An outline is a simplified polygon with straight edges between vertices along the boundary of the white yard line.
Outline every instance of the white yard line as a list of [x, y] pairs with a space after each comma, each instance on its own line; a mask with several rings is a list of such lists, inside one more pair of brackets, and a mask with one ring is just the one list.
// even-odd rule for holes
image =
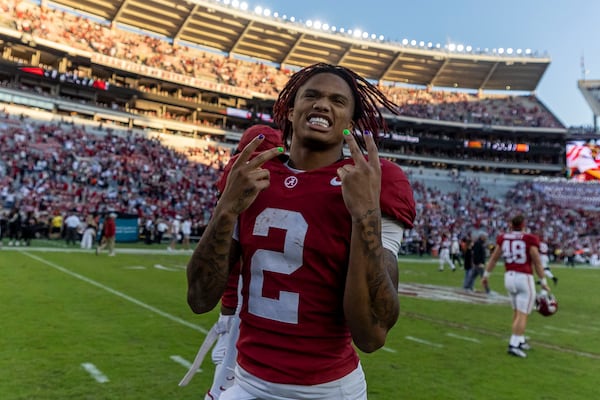
[[104, 383], [109, 382], [109, 381], [108, 377], [101, 372], [94, 364], [90, 363], [82, 363], [81, 365], [96, 381], [100, 383]]
[[384, 346], [384, 347], [381, 348], [382, 351], [385, 351], [389, 353], [394, 353], [398, 352], [394, 349], [390, 348]]
[[422, 339], [417, 338], [412, 336], [406, 336], [405, 338], [412, 341], [423, 344], [431, 346], [440, 348], [445, 347], [441, 344], [432, 342]]
[[471, 337], [463, 336], [449, 332], [445, 334], [447, 336], [458, 339], [472, 342], [477, 343], [481, 343], [480, 340]]
[[[171, 354], [170, 359], [186, 368], [187, 369], [191, 368], [192, 364], [192, 363], [182, 357], [178, 355], [172, 355]], [[199, 367], [198, 372], [202, 372], [202, 369], [200, 368]]]
[[200, 326], [189, 322], [178, 317], [158, 309], [150, 305], [121, 292], [111, 288], [105, 285], [68, 269], [64, 267], [49, 261], [25, 251], [23, 254], [33, 259], [49, 266], [59, 271], [97, 287], [130, 302], [170, 320], [191, 328], [204, 334], [208, 334], [208, 330]]
[[557, 331], [574, 334], [579, 334], [580, 332], [581, 331], [570, 329], [561, 328], [547, 325], [544, 325], [544, 329]]

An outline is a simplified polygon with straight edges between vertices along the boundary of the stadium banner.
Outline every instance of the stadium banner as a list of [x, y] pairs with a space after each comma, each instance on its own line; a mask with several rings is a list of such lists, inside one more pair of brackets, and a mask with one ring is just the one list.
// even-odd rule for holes
[[533, 183], [533, 189], [541, 193], [547, 202], [565, 207], [576, 209], [600, 209], [600, 185], [592, 182], [585, 182], [557, 180], [547, 180], [545, 181], [538, 181]]
[[116, 243], [137, 242], [139, 238], [139, 219], [137, 215], [131, 214], [119, 214], [116, 220]]

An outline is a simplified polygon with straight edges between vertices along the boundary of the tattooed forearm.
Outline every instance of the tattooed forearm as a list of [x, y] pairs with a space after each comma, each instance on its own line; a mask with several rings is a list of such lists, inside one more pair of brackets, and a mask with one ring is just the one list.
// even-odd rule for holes
[[225, 288], [229, 272], [229, 265], [230, 251], [232, 244], [232, 223], [218, 223], [211, 221], [202, 236], [187, 266], [188, 290], [188, 302], [193, 311], [197, 313], [207, 312], [216, 306]]
[[382, 254], [378, 253], [381, 249], [381, 214], [379, 209], [370, 209], [360, 217], [354, 220], [354, 223], [359, 225], [361, 227], [360, 236], [365, 247], [365, 251], [371, 256], [379, 257]]
[[392, 264], [396, 263], [394, 254], [382, 246], [381, 218], [380, 211], [376, 209], [367, 213], [361, 218], [353, 219], [350, 256], [344, 299], [344, 310], [354, 343], [363, 351], [368, 352], [374, 351], [383, 345], [388, 331], [396, 323], [399, 313], [399, 303], [397, 295], [397, 275], [392, 275]]
[[396, 258], [392, 252], [388, 250], [383, 250], [383, 269], [376, 272], [374, 278], [369, 280], [370, 296], [373, 302], [373, 323], [377, 323], [389, 330], [395, 323], [399, 314], [399, 305], [397, 288], [398, 284], [398, 266]]
[[366, 275], [371, 307], [372, 323], [378, 324], [387, 329], [391, 328], [397, 319], [398, 313], [397, 282], [397, 263], [394, 255], [389, 251], [383, 249], [381, 241], [381, 216], [378, 209], [373, 209], [368, 211], [360, 218], [354, 221], [361, 226], [360, 235], [360, 240], [367, 262], [367, 273]]

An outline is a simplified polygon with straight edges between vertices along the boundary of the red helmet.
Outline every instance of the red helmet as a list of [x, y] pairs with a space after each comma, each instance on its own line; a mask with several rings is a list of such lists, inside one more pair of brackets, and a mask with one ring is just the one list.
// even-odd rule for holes
[[544, 290], [542, 290], [536, 297], [535, 309], [544, 316], [550, 316], [556, 313], [558, 309], [558, 304], [555, 296], [551, 294]]

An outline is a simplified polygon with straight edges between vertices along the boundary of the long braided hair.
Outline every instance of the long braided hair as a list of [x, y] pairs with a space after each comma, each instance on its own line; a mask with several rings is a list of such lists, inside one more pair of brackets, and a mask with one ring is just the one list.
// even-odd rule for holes
[[342, 78], [349, 86], [353, 95], [355, 106], [352, 119], [356, 128], [353, 134], [362, 149], [366, 150], [362, 136], [356, 134], [356, 130], [361, 132], [370, 131], [377, 140], [379, 132], [386, 129], [386, 122], [379, 107], [383, 106], [394, 114], [398, 114], [398, 106], [390, 100], [375, 86], [353, 71], [345, 67], [323, 63], [317, 63], [304, 68], [294, 74], [280, 93], [273, 107], [273, 113], [274, 121], [283, 133], [283, 139], [287, 146], [290, 142], [293, 128], [288, 118], [289, 109], [293, 107], [296, 95], [300, 87], [305, 84], [308, 79], [320, 73], [332, 73]]

